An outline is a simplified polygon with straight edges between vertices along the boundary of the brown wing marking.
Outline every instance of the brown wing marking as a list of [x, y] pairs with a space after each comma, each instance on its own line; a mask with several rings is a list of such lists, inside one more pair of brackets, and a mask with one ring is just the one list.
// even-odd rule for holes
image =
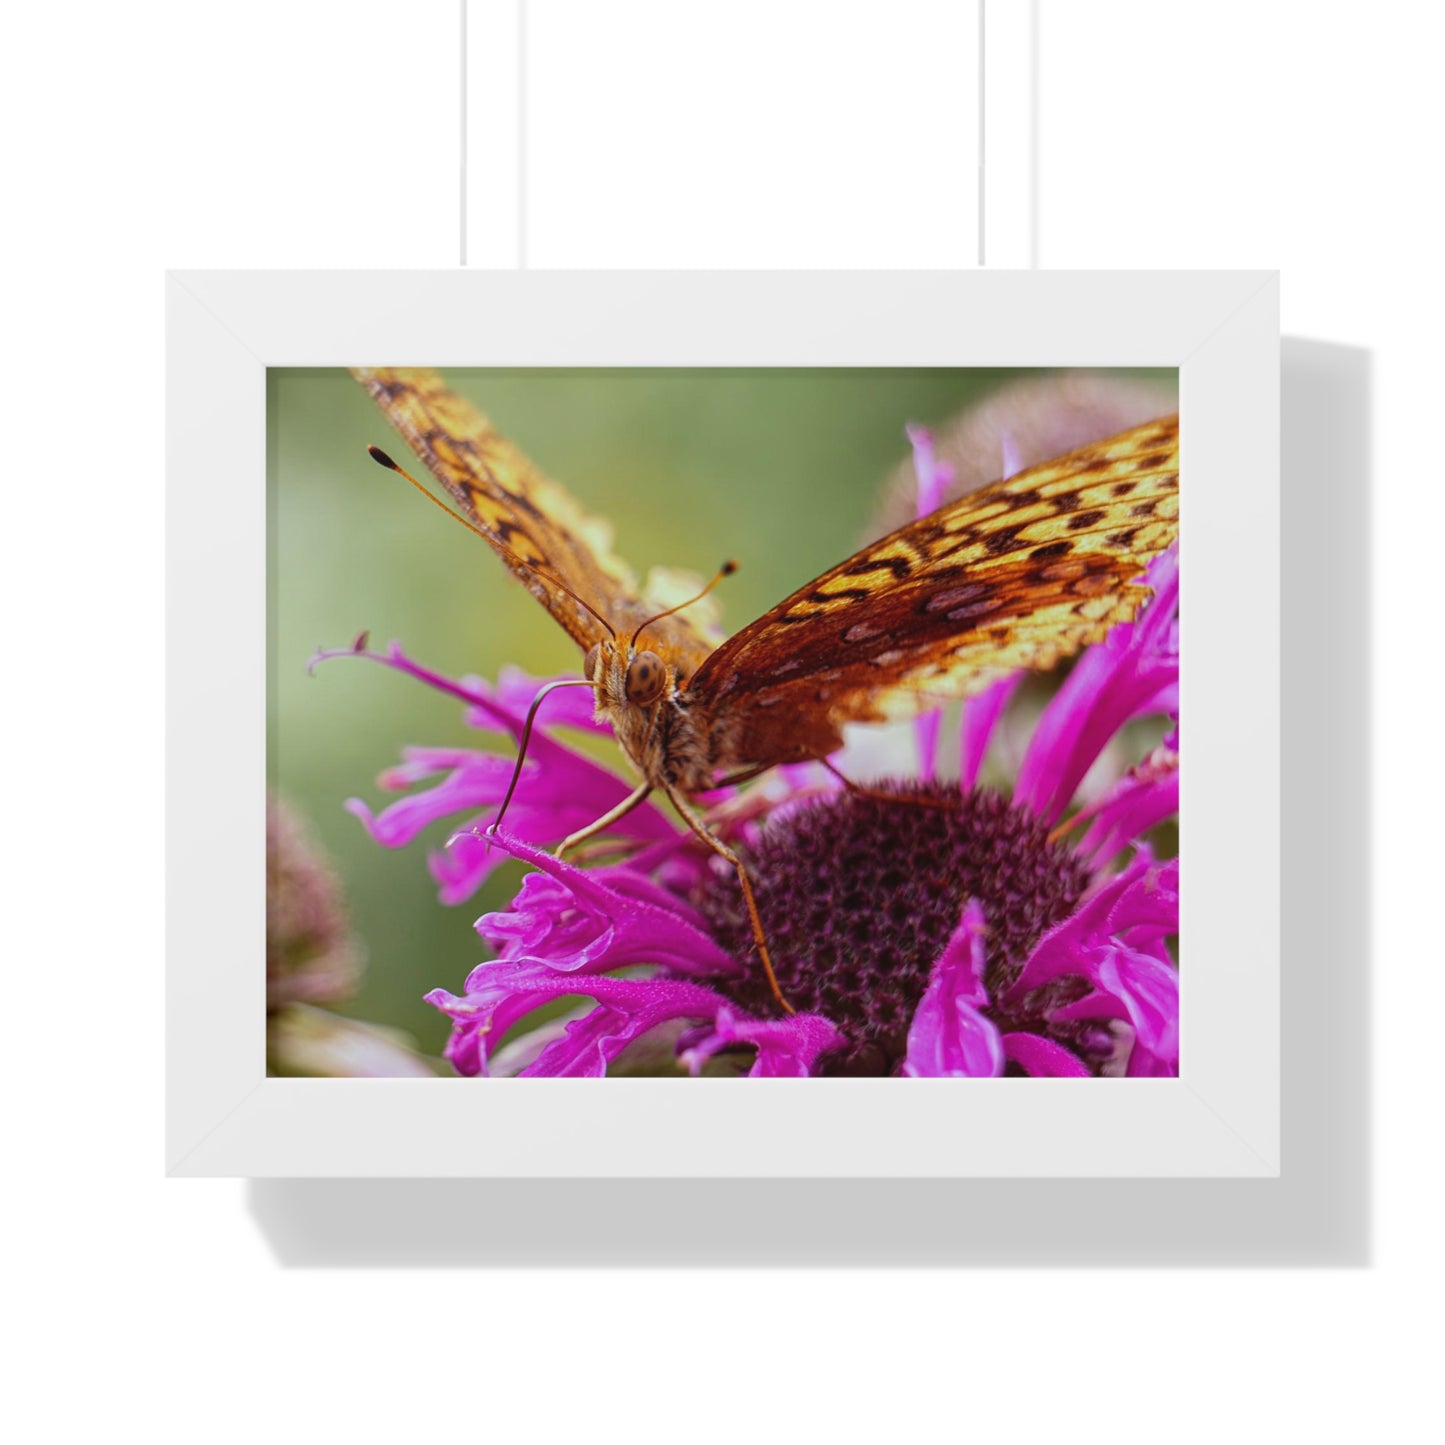
[[712, 719], [712, 747], [719, 766], [757, 765], [822, 754], [837, 746], [843, 724], [911, 715], [947, 697], [964, 697], [1017, 668], [1049, 669], [1137, 614], [1149, 591], [1133, 581], [1178, 534], [1178, 418], [1155, 421], [981, 489], [875, 542], [798, 591], [725, 643], [705, 662], [687, 686], [689, 701]]
[[[584, 650], [606, 635], [602, 625], [572, 598], [531, 569], [541, 568], [588, 602], [620, 632], [632, 630], [655, 609], [641, 598], [634, 574], [612, 551], [611, 526], [583, 509], [567, 491], [544, 475], [475, 407], [430, 370], [358, 368], [352, 372], [469, 520], [495, 545], [505, 564]], [[650, 646], [662, 645], [690, 673], [711, 649], [685, 618], [675, 616], [657, 624], [647, 634]]]

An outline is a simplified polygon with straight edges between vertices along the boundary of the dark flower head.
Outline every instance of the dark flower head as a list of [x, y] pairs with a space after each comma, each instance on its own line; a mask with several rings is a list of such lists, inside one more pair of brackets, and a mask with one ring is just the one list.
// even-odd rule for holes
[[[833, 1021], [849, 1042], [825, 1060], [823, 1072], [892, 1073], [906, 1058], [909, 1029], [933, 972], [971, 900], [979, 903], [984, 921], [984, 986], [994, 995], [1016, 980], [1040, 935], [1069, 915], [1087, 887], [1090, 869], [1066, 845], [1049, 841], [1049, 830], [1037, 816], [989, 790], [962, 791], [955, 783], [888, 783], [880, 797], [839, 790], [774, 817], [744, 853], [784, 994], [799, 1012], [816, 1012]], [[713, 869], [699, 899], [700, 908], [725, 950], [749, 964], [741, 980], [716, 986], [749, 1012], [767, 1013], [770, 999], [734, 871]]]
[[[489, 751], [410, 749], [381, 785], [398, 791], [429, 782], [376, 815], [358, 801], [349, 805], [379, 843], [401, 847], [440, 819], [453, 827], [452, 845], [430, 860], [444, 902], [462, 902], [507, 855], [534, 867], [509, 909], [484, 915], [475, 926], [495, 956], [471, 970], [459, 995], [440, 988], [426, 996], [454, 1022], [446, 1054], [460, 1073], [599, 1077], [632, 1049], [668, 1037], [679, 1065], [697, 1073], [723, 1053], [751, 1058], [751, 1076], [851, 1073], [927, 1076], [1177, 1074], [1179, 977], [1167, 944], [1178, 928], [1178, 859], [1156, 860], [1145, 837], [1178, 809], [1178, 559], [1171, 548], [1148, 571], [1153, 596], [1138, 617], [1083, 653], [1036, 723], [1010, 795], [977, 786], [986, 752], [1021, 678], [1006, 678], [963, 706], [957, 779], [938, 778], [942, 714], [917, 721], [915, 761], [896, 776], [852, 790], [818, 764], [784, 767], [746, 793], [724, 789], [711, 796], [710, 824], [746, 857], [783, 991], [798, 1012], [782, 1016], [760, 974], [734, 874], [653, 805], [638, 807], [613, 829], [625, 858], [594, 868], [557, 860], [546, 850], [626, 797], [632, 785], [564, 743], [558, 728], [598, 730], [581, 689], [549, 696], [503, 830], [491, 829], [511, 775], [512, 758]], [[421, 668], [397, 649], [321, 655], [366, 656], [461, 698], [473, 726], [517, 738], [538, 681], [510, 672], [494, 687], [473, 678], [456, 683]], [[1084, 778], [1127, 723], [1148, 716], [1174, 719], [1166, 739], [1072, 814]], [[924, 431], [912, 431], [922, 510], [930, 510], [950, 478]], [[564, 1002], [571, 1012], [500, 1047], [506, 1035], [543, 1005]]]
[[351, 1077], [411, 1075], [430, 1076], [432, 1071], [411, 1048], [411, 1040], [400, 1032], [345, 1017], [319, 1005], [343, 1003], [355, 992], [363, 969], [363, 953], [353, 934], [339, 879], [305, 819], [279, 798], [270, 797], [267, 806], [267, 1063], [272, 1074]]
[[332, 1002], [350, 995], [360, 977], [361, 959], [344, 903], [338, 878], [303, 819], [277, 797], [268, 799], [266, 819], [267, 916], [266, 921], [268, 1010], [297, 1002]]

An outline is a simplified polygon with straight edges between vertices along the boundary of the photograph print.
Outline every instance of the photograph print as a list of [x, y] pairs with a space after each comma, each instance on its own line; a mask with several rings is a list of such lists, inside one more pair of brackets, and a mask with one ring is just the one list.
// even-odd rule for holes
[[287, 1077], [550, 1077], [1142, 1077], [1179, 1073], [1179, 434], [1175, 370], [471, 370], [360, 368], [268, 372], [269, 540], [267, 923], [267, 1071]]

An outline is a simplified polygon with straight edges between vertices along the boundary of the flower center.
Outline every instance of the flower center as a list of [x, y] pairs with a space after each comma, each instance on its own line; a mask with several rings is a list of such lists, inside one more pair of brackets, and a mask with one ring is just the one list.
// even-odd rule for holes
[[[824, 1062], [823, 1073], [891, 1074], [906, 1053], [908, 1028], [934, 968], [970, 899], [978, 899], [987, 922], [985, 986], [993, 999], [1014, 980], [1040, 935], [1071, 912], [1088, 883], [1089, 869], [1067, 847], [1049, 842], [1047, 828], [1038, 818], [992, 791], [961, 792], [956, 784], [903, 782], [880, 785], [887, 799], [844, 792], [768, 819], [756, 844], [744, 852], [781, 990], [797, 1011], [824, 1014], [850, 1042]], [[745, 977], [716, 986], [746, 1010], [763, 1017], [776, 1013], [735, 876], [731, 870], [713, 875], [696, 902], [723, 946], [746, 965]]]

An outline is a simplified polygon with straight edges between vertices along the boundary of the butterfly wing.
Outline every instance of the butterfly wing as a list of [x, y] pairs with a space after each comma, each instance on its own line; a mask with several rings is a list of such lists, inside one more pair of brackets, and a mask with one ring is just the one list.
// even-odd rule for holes
[[[471, 523], [493, 544], [502, 560], [584, 651], [609, 633], [598, 620], [544, 574], [576, 593], [619, 631], [631, 630], [657, 608], [643, 600], [631, 569], [613, 554], [611, 526], [586, 512], [566, 490], [543, 475], [479, 410], [430, 370], [356, 368], [354, 374]], [[712, 647], [684, 617], [669, 617], [649, 628], [649, 642], [667, 649], [690, 673]]]
[[950, 698], [964, 697], [1018, 668], [1048, 669], [1133, 617], [1150, 593], [1135, 580], [1178, 534], [1178, 418], [1172, 417], [1142, 426], [978, 490], [878, 540], [798, 591], [714, 651], [686, 686], [690, 704], [711, 719], [711, 750], [719, 767], [768, 764], [825, 755], [839, 746], [843, 724], [910, 715]]

